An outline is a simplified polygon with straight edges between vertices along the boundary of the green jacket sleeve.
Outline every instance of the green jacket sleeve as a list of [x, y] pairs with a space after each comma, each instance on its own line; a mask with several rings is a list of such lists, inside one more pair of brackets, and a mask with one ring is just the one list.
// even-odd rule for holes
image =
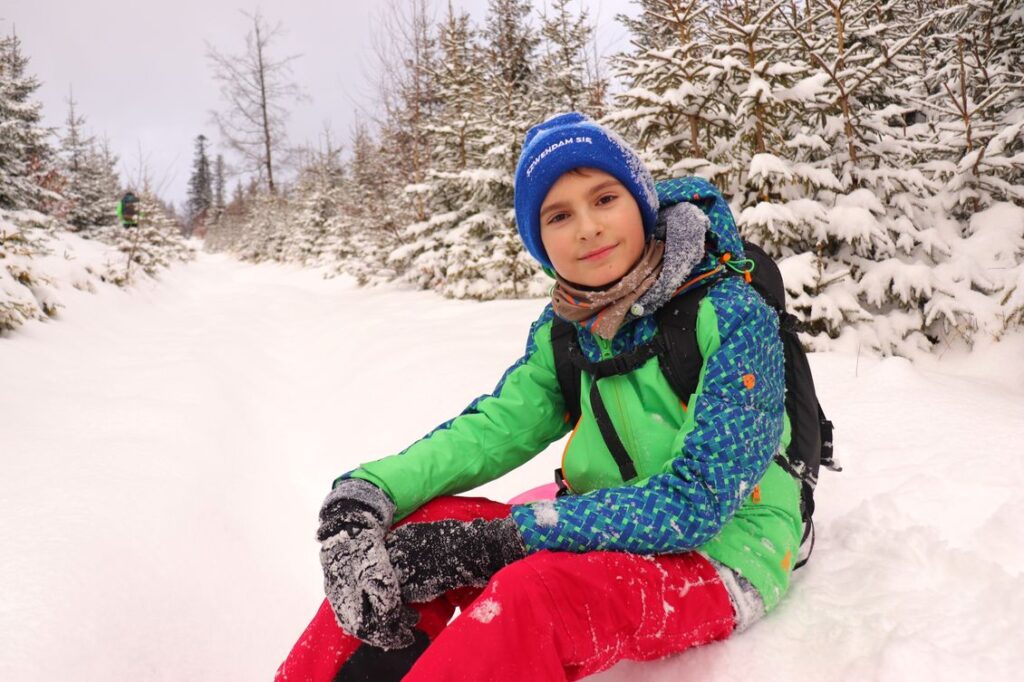
[[549, 304], [531, 327], [524, 355], [507, 370], [492, 393], [477, 398], [460, 415], [438, 427], [399, 454], [364, 464], [343, 477], [361, 478], [381, 487], [396, 504], [396, 519], [402, 518], [435, 497], [463, 492], [493, 480], [524, 463], [567, 432], [564, 401], [558, 384], [550, 338], [553, 313]]

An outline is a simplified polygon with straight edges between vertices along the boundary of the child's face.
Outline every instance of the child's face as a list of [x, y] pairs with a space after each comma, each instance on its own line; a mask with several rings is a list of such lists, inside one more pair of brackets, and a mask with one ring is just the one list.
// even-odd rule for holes
[[559, 275], [570, 282], [591, 287], [605, 286], [623, 277], [639, 259], [643, 252], [645, 237], [640, 209], [632, 194], [612, 175], [596, 169], [584, 168], [565, 173], [554, 183], [543, 201], [540, 211], [541, 240], [552, 265]]

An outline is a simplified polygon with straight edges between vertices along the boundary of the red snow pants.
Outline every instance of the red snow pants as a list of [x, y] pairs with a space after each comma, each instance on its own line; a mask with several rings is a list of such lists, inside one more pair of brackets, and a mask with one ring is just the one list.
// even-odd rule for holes
[[[535, 682], [577, 680], [609, 668], [621, 660], [652, 660], [730, 636], [735, 621], [728, 594], [713, 566], [697, 553], [651, 556], [614, 552], [568, 553], [540, 551], [510, 565], [495, 574], [485, 588], [460, 588], [428, 603], [412, 605], [422, 615], [417, 626], [431, 642], [402, 680], [421, 682], [496, 682], [530, 680]], [[279, 669], [276, 682], [328, 682], [348, 679], [342, 667], [363, 644], [339, 628], [326, 599]], [[397, 524], [443, 520], [495, 519], [510, 515], [510, 506], [481, 498], [443, 497], [430, 502]], [[448, 624], [457, 606], [463, 612]], [[382, 674], [368, 679], [395, 679]]]

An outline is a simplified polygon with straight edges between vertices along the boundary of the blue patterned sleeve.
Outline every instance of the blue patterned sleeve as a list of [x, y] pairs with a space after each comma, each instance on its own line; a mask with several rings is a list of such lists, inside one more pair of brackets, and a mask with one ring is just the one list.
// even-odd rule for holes
[[694, 427], [679, 436], [679, 454], [667, 464], [663, 471], [633, 484], [513, 508], [513, 516], [530, 551], [545, 549], [578, 552], [602, 550], [649, 554], [684, 552], [700, 547], [718, 534], [764, 475], [779, 447], [784, 421], [784, 367], [777, 315], [747, 286], [734, 277], [710, 290], [703, 304], [711, 304], [718, 329], [718, 344], [702, 349], [705, 359], [698, 391], [689, 408], [694, 411]]

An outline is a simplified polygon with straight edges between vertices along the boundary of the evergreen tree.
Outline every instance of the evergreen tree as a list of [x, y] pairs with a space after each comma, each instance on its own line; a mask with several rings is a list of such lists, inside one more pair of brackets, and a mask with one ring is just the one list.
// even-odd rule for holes
[[382, 72], [387, 75], [380, 87], [385, 113], [378, 130], [382, 153], [386, 155], [399, 191], [393, 198], [399, 221], [405, 223], [424, 220], [427, 216], [424, 182], [431, 162], [431, 154], [434, 143], [431, 132], [440, 104], [431, 75], [437, 68], [437, 41], [430, 23], [427, 0], [405, 0], [404, 5], [394, 4], [390, 17], [385, 18], [381, 27], [391, 38], [391, 52], [383, 56]]
[[707, 0], [639, 0], [640, 12], [636, 17], [618, 17], [630, 32], [633, 51], [616, 57], [613, 61], [616, 74], [625, 84], [625, 90], [615, 96], [615, 108], [603, 119], [629, 139], [636, 141], [655, 177], [672, 177], [684, 174], [698, 174], [720, 184], [719, 176], [730, 169], [716, 166], [709, 158], [717, 140], [730, 137], [732, 120], [718, 98], [729, 70], [708, 60], [711, 44], [707, 31], [710, 8]]
[[212, 224], [219, 224], [226, 207], [225, 200], [225, 166], [224, 159], [222, 154], [218, 154], [216, 158], [214, 166], [213, 189], [213, 211]]
[[538, 95], [548, 108], [546, 116], [569, 111], [580, 111], [594, 117], [600, 117], [603, 113], [607, 81], [600, 76], [600, 67], [593, 52], [595, 30], [585, 9], [581, 8], [578, 14], [573, 13], [570, 6], [575, 0], [553, 0], [548, 12], [543, 16], [540, 30], [544, 43], [544, 52], [539, 60], [537, 68], [540, 78]]
[[447, 16], [438, 29], [437, 43], [440, 54], [431, 71], [431, 88], [440, 103], [440, 108], [427, 131], [434, 143], [423, 193], [427, 204], [427, 219], [419, 218], [404, 229], [403, 244], [391, 254], [389, 260], [406, 280], [425, 288], [443, 288], [447, 274], [449, 250], [446, 240], [452, 229], [470, 215], [472, 200], [471, 174], [466, 172], [482, 155], [481, 142], [484, 132], [480, 101], [484, 86], [480, 70], [474, 67], [483, 59], [468, 12], [455, 12], [449, 3]]
[[339, 268], [352, 275], [362, 284], [391, 280], [395, 277], [395, 269], [389, 258], [402, 244], [404, 236], [401, 227], [401, 211], [394, 200], [395, 191], [398, 186], [394, 179], [394, 171], [365, 122], [357, 120], [352, 130], [351, 145], [352, 151], [348, 166], [348, 181], [342, 200], [343, 212], [347, 214], [351, 232], [350, 250], [354, 257], [346, 260], [340, 252], [335, 256], [341, 261]]
[[46, 275], [38, 268], [37, 259], [50, 253], [50, 244], [47, 233], [53, 230], [53, 219], [31, 210], [7, 211], [0, 207], [0, 332], [14, 329], [30, 319], [42, 319], [57, 312], [57, 304], [48, 287]]
[[933, 37], [934, 68], [925, 71], [922, 79], [927, 95], [917, 100], [930, 122], [929, 154], [921, 170], [942, 187], [932, 206], [942, 216], [927, 244], [939, 262], [932, 272], [932, 292], [922, 310], [933, 337], [946, 330], [969, 339], [980, 332], [983, 336], [998, 336], [1011, 325], [1024, 323], [1024, 154], [1024, 44], [1019, 37], [1024, 29], [1024, 8], [1007, 0], [980, 0], [955, 4], [944, 16], [945, 20]]
[[881, 6], [868, 0], [811, 0], [802, 18], [783, 13], [794, 40], [795, 58], [803, 58], [820, 72], [820, 102], [805, 106], [811, 117], [797, 133], [820, 136], [824, 149], [805, 148], [807, 168], [820, 172], [827, 171], [839, 181], [839, 188], [820, 189], [809, 196], [820, 207], [815, 230], [790, 240], [789, 248], [810, 266], [792, 291], [806, 330], [825, 346], [844, 331], [854, 331], [865, 345], [885, 353], [905, 353], [930, 346], [920, 308], [929, 294], [930, 282], [918, 261], [922, 236], [933, 224], [924, 201], [930, 191], [914, 166], [922, 151], [915, 126], [907, 126], [904, 116], [917, 108], [906, 99], [917, 68], [914, 56], [931, 22], [915, 15], [906, 1]]
[[447, 234], [448, 262], [443, 293], [455, 297], [488, 298], [521, 296], [542, 291], [544, 285], [537, 279], [538, 269], [522, 247], [515, 226], [513, 180], [522, 140], [528, 128], [543, 118], [544, 104], [537, 99], [536, 52], [540, 39], [529, 21], [531, 6], [527, 0], [490, 0], [482, 36], [485, 48], [484, 89], [481, 95], [483, 118], [482, 153], [462, 175], [471, 200], [467, 204], [467, 216]]
[[247, 222], [249, 218], [248, 200], [242, 182], [238, 180], [234, 188], [230, 201], [226, 202], [222, 211], [214, 222], [207, 225], [207, 232], [204, 236], [204, 249], [211, 252], [225, 251], [240, 254], [247, 232]]
[[65, 131], [59, 149], [60, 169], [63, 180], [61, 191], [63, 198], [61, 214], [74, 231], [86, 230], [95, 226], [111, 224], [115, 220], [114, 208], [119, 187], [114, 164], [108, 149], [99, 149], [95, 139], [84, 132], [85, 118], [77, 113], [73, 97], [69, 97]]
[[22, 54], [20, 38], [13, 34], [0, 39], [0, 208], [28, 208], [43, 209], [47, 203], [61, 200], [58, 194], [44, 187], [46, 175], [50, 169], [53, 153], [48, 141], [50, 131], [41, 125], [41, 104], [32, 98], [39, 85], [39, 80], [27, 73], [28, 59]]
[[119, 174], [117, 170], [118, 158], [110, 148], [109, 141], [105, 136], [99, 144], [97, 153], [100, 184], [104, 189], [105, 195], [104, 203], [105, 211], [98, 220], [97, 225], [111, 225], [117, 221], [116, 212], [117, 203], [123, 194]]
[[195, 138], [195, 148], [192, 173], [189, 180], [186, 208], [186, 224], [189, 235], [198, 228], [202, 233], [209, 213], [214, 203], [213, 180], [214, 180], [206, 150], [206, 136], [201, 134]]
[[339, 219], [343, 172], [340, 162], [340, 149], [333, 146], [328, 134], [323, 147], [310, 155], [310, 161], [302, 170], [290, 203], [290, 225], [284, 253], [285, 260], [311, 265], [322, 264], [330, 258], [328, 253], [341, 247], [344, 237]]

